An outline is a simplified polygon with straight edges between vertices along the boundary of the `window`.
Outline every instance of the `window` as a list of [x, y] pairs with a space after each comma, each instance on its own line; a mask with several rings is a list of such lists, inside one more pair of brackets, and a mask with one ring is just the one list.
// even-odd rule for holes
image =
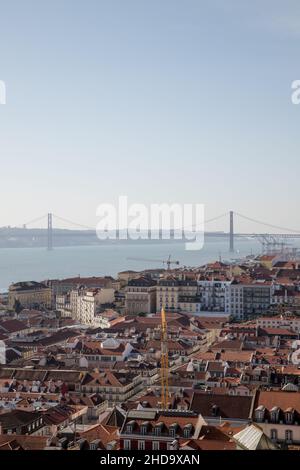
[[261, 406], [259, 407], [255, 410], [255, 418], [257, 422], [263, 422], [264, 418], [265, 410], [265, 408]]
[[148, 426], [144, 425], [142, 426], [141, 427], [141, 434], [145, 435], [147, 432], [147, 427]]
[[271, 421], [272, 423], [276, 423], [277, 421], [277, 413], [275, 412], [271, 412], [271, 416], [269, 417], [271, 417]]
[[277, 440], [277, 430], [275, 429], [271, 429], [271, 440]]
[[152, 450], [160, 450], [160, 443], [157, 441], [153, 441], [152, 446]]
[[184, 427], [184, 438], [189, 438], [191, 433], [191, 426], [188, 425]]
[[138, 450], [145, 450], [145, 441], [140, 441], [139, 439], [138, 444]]
[[131, 441], [129, 440], [124, 440], [124, 450], [130, 450], [131, 448]]
[[279, 408], [277, 407], [273, 407], [270, 414], [272, 424], [273, 423], [277, 423], [279, 418]]
[[286, 430], [285, 433], [285, 438], [287, 442], [291, 442], [293, 438], [293, 432], [290, 430]]
[[218, 406], [214, 404], [211, 409], [212, 416], [217, 416], [218, 414]]

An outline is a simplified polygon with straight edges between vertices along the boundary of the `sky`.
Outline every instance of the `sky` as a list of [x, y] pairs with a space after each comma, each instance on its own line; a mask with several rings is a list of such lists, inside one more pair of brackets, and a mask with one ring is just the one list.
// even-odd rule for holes
[[[49, 212], [92, 227], [97, 223], [96, 210], [100, 203], [116, 203], [119, 195], [127, 195], [130, 203], [203, 203], [207, 220], [230, 210], [274, 224], [300, 230], [299, 139], [300, 107], [291, 103], [291, 83], [300, 77], [300, 4], [298, 0], [115, 0], [11, 0], [7, 2], [0, 0], [0, 79], [6, 83], [6, 105], [0, 105], [0, 226], [21, 224]], [[239, 221], [238, 229], [253, 232], [259, 229], [252, 222]], [[211, 225], [209, 229], [227, 229], [228, 221], [224, 220]]]

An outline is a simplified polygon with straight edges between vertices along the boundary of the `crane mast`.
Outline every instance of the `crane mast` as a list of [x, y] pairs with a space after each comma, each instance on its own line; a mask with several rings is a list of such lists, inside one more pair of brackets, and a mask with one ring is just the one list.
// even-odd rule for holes
[[178, 265], [181, 263], [177, 260], [173, 260], [171, 259], [171, 255], [169, 255], [167, 259], [163, 260], [152, 259], [133, 257], [129, 257], [126, 259], [131, 260], [137, 261], [152, 262], [161, 263], [167, 265], [167, 271], [170, 271], [171, 269], [171, 265]]
[[161, 313], [161, 405], [162, 409], [168, 409], [169, 405], [169, 400], [168, 379], [169, 366], [168, 355], [168, 346], [167, 327], [166, 316], [164, 308], [162, 308]]

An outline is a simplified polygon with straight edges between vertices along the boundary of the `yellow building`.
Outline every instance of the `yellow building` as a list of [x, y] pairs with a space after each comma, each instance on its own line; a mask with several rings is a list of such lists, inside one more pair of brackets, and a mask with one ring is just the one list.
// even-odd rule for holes
[[19, 301], [22, 306], [26, 308], [31, 308], [41, 306], [49, 308], [51, 307], [51, 288], [41, 283], [33, 281], [28, 281], [26, 282], [20, 282], [10, 285], [9, 289], [8, 298], [8, 302], [9, 308], [14, 308], [15, 302]]

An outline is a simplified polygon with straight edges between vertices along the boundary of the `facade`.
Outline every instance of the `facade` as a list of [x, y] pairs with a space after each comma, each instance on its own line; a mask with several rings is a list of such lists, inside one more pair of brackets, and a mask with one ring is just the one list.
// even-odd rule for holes
[[212, 311], [225, 312], [225, 306], [226, 288], [230, 285], [230, 281], [210, 280], [201, 280], [197, 281], [199, 293], [201, 297], [201, 310], [208, 311]]
[[61, 294], [56, 296], [56, 310], [60, 312], [62, 317], [69, 317], [83, 324], [93, 325], [95, 320], [96, 311], [102, 304], [111, 303], [114, 301], [114, 294], [115, 292], [113, 288], [93, 289], [88, 289], [80, 288], [78, 289], [74, 289], [66, 294]]
[[124, 320], [124, 317], [120, 317], [118, 313], [115, 310], [109, 309], [103, 312], [96, 315], [94, 319], [94, 326], [97, 327], [104, 328], [102, 329], [108, 328], [120, 321]]
[[81, 349], [81, 355], [87, 359], [88, 365], [99, 366], [101, 362], [104, 363], [113, 363], [121, 361], [125, 361], [130, 355], [133, 348], [129, 342], [123, 343], [111, 338], [101, 342], [97, 341], [93, 341], [85, 342]]
[[92, 291], [88, 291], [82, 295], [78, 296], [77, 307], [77, 312], [76, 319], [82, 324], [89, 325], [93, 325], [96, 312], [97, 300], [96, 298], [97, 294], [97, 289]]
[[172, 312], [178, 311], [185, 306], [185, 311], [189, 311], [193, 312], [200, 310], [200, 300], [198, 296], [198, 287], [196, 281], [192, 281], [178, 280], [171, 278], [160, 280], [158, 283], [156, 293], [156, 303], [157, 309], [159, 312], [163, 306], [167, 312], [168, 311]]
[[239, 283], [233, 281], [232, 283], [227, 286], [225, 296], [225, 312], [233, 316], [234, 318], [241, 319], [244, 317], [243, 298], [243, 285]]
[[247, 319], [248, 316], [264, 314], [270, 307], [271, 301], [271, 287], [269, 284], [263, 285], [265, 284], [256, 283], [252, 285], [245, 285], [243, 291], [244, 311], [244, 315]]
[[300, 332], [300, 317], [294, 316], [280, 316], [272, 317], [262, 316], [256, 320], [256, 323], [257, 327], [264, 329], [265, 328], [286, 328], [298, 333]]
[[255, 398], [254, 407], [252, 417], [253, 421], [259, 425], [267, 436], [273, 441], [283, 446], [293, 444], [300, 445], [300, 393], [296, 391], [286, 391], [282, 390], [276, 391], [257, 391]]
[[82, 289], [71, 290], [68, 294], [61, 294], [56, 296], [56, 310], [60, 312], [61, 316], [64, 318], [69, 317], [76, 321], [80, 323], [89, 325], [93, 325], [96, 311], [96, 296], [97, 290], [86, 291]]
[[126, 288], [125, 299], [125, 310], [127, 314], [152, 313], [156, 313], [156, 282], [149, 278], [145, 277], [141, 277], [139, 278], [130, 280]]
[[271, 304], [271, 284], [267, 282], [246, 282], [248, 283], [234, 281], [226, 287], [225, 308], [225, 312], [230, 314], [237, 319], [246, 319], [253, 316], [260, 315], [268, 311]]
[[51, 288], [47, 287], [45, 284], [33, 281], [29, 281], [27, 282], [20, 282], [10, 285], [9, 289], [8, 298], [8, 305], [10, 309], [14, 308], [15, 302], [20, 302], [21, 305], [26, 308], [33, 308], [37, 306], [42, 307], [51, 308]]
[[22, 435], [27, 434], [37, 434], [37, 435], [41, 433], [41, 429], [44, 425], [44, 421], [42, 415], [38, 413], [34, 412], [18, 410], [12, 410], [7, 413], [0, 414], [0, 434], [18, 434]]
[[133, 396], [140, 392], [144, 388], [144, 383], [141, 374], [135, 374], [116, 372], [112, 372], [108, 370], [103, 372], [92, 372], [86, 373], [78, 386], [78, 390], [82, 393], [99, 393], [106, 400], [107, 400], [110, 406], [119, 403], [126, 402]]
[[150, 410], [133, 410], [128, 412], [123, 425], [120, 431], [120, 448], [123, 450], [174, 450], [178, 449], [178, 443], [179, 439], [194, 439], [198, 437], [201, 427], [202, 419], [198, 415], [188, 411], [178, 411], [174, 410], [166, 411], [160, 411], [152, 409]]

